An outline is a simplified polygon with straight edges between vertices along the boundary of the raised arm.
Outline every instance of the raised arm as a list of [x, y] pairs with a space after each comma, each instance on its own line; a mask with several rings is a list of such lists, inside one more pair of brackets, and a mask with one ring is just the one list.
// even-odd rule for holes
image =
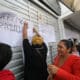
[[[25, 63], [28, 68], [30, 67], [28, 66], [34, 66], [36, 68], [37, 67], [41, 67], [43, 65], [41, 65], [41, 61], [37, 58], [39, 57], [36, 55], [37, 53], [34, 47], [29, 43], [27, 31], [28, 27], [28, 24], [26, 23], [24, 23], [23, 30], [23, 47], [25, 59]], [[40, 61], [39, 64], [38, 62], [37, 64], [38, 60]]]
[[33, 32], [37, 34], [36, 35], [40, 36], [40, 35], [36, 29], [34, 28], [33, 27]]
[[25, 22], [23, 26], [23, 33], [22, 31], [23, 39], [23, 48], [25, 56], [26, 57], [27, 55], [27, 57], [31, 55], [32, 53], [32, 48], [29, 42], [28, 37], [28, 31], [27, 33], [28, 27], [28, 23]]
[[23, 34], [23, 39], [27, 39], [28, 37], [28, 32], [27, 34], [28, 27], [28, 23], [24, 22], [22, 34]]

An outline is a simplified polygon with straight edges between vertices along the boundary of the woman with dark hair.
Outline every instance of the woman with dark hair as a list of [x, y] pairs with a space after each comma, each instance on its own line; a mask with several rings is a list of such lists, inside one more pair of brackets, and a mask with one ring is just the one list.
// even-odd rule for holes
[[24, 75], [24, 80], [47, 80], [48, 73], [47, 70], [46, 58], [47, 56], [47, 47], [43, 40], [43, 39], [35, 29], [32, 30], [37, 34], [32, 38], [32, 45], [29, 43], [27, 30], [28, 28], [28, 24], [26, 23], [24, 23], [23, 30], [23, 44], [24, 56], [25, 60]]
[[79, 47], [78, 42], [76, 38], [71, 38], [73, 39], [67, 39], [73, 43], [72, 52], [73, 55], [75, 55], [79, 56], [79, 50], [78, 45]]
[[6, 44], [2, 43], [0, 43], [0, 80], [15, 80], [14, 74], [9, 70], [5, 70], [4, 67], [8, 64], [11, 59], [12, 55], [12, 51], [10, 46]]
[[79, 54], [80, 57], [80, 44], [79, 42], [76, 46], [77, 50]]
[[79, 57], [75, 55], [70, 54], [71, 51], [72, 53], [71, 49], [73, 45], [69, 40], [61, 40], [58, 44], [58, 49], [57, 47], [58, 55], [56, 57], [54, 61], [54, 64], [48, 66], [49, 73], [50, 73], [48, 77], [48, 80], [80, 80], [80, 57]]

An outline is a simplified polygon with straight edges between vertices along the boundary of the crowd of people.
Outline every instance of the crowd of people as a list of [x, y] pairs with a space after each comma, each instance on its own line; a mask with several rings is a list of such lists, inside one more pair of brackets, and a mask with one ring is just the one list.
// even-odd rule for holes
[[[53, 61], [54, 63], [47, 65], [46, 61], [48, 48], [47, 49], [46, 43], [45, 43], [43, 38], [34, 27], [33, 31], [35, 34], [32, 39], [32, 43], [29, 43], [28, 34], [28, 23], [25, 22], [23, 26], [22, 36], [23, 38], [23, 47], [25, 63], [24, 66], [24, 80], [80, 80], [80, 56], [79, 58], [80, 52], [80, 44], [77, 43], [77, 39], [73, 38], [75, 39], [66, 39], [60, 40], [57, 46], [57, 53], [55, 58], [53, 58]], [[8, 64], [11, 59], [12, 55], [12, 51], [10, 46], [6, 44], [2, 43], [0, 43], [0, 80], [15, 80], [15, 76], [14, 76], [13, 72], [12, 72], [9, 70], [4, 70], [4, 67]]]

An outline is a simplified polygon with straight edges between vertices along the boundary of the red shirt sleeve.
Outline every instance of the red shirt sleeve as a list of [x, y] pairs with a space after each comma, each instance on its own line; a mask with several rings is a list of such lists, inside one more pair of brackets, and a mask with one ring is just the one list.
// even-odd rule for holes
[[76, 59], [72, 66], [72, 73], [70, 73], [60, 68], [57, 73], [56, 76], [57, 77], [61, 80], [80, 80], [80, 59], [78, 59], [80, 58]]

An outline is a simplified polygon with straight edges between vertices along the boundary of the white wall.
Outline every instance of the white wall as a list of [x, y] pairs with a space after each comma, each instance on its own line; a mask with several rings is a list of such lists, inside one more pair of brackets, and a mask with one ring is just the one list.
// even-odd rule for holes
[[77, 38], [79, 41], [80, 37], [80, 31], [69, 25], [65, 23], [64, 24], [66, 37], [67, 39], [72, 38]]
[[[53, 26], [55, 30], [56, 38], [57, 42], [60, 38], [59, 29], [58, 25], [58, 21], [57, 18], [56, 18], [42, 9], [37, 6], [33, 4], [28, 1], [26, 3], [22, 0], [0, 0], [0, 12], [5, 11], [9, 12], [7, 11], [9, 11], [14, 13], [21, 17], [22, 17], [27, 20], [32, 21], [36, 27], [37, 27], [39, 23], [41, 23], [48, 24]], [[7, 68], [11, 69], [14, 73], [16, 77], [16, 80], [23, 80], [23, 61], [21, 47], [16, 47], [11, 49], [13, 49], [13, 56], [12, 60], [6, 68]], [[53, 45], [54, 50], [53, 51], [55, 50], [56, 46], [55, 48], [56, 44], [55, 43], [51, 43], [52, 47]], [[50, 56], [48, 59], [49, 62], [50, 58]], [[55, 52], [52, 53], [54, 54]]]

